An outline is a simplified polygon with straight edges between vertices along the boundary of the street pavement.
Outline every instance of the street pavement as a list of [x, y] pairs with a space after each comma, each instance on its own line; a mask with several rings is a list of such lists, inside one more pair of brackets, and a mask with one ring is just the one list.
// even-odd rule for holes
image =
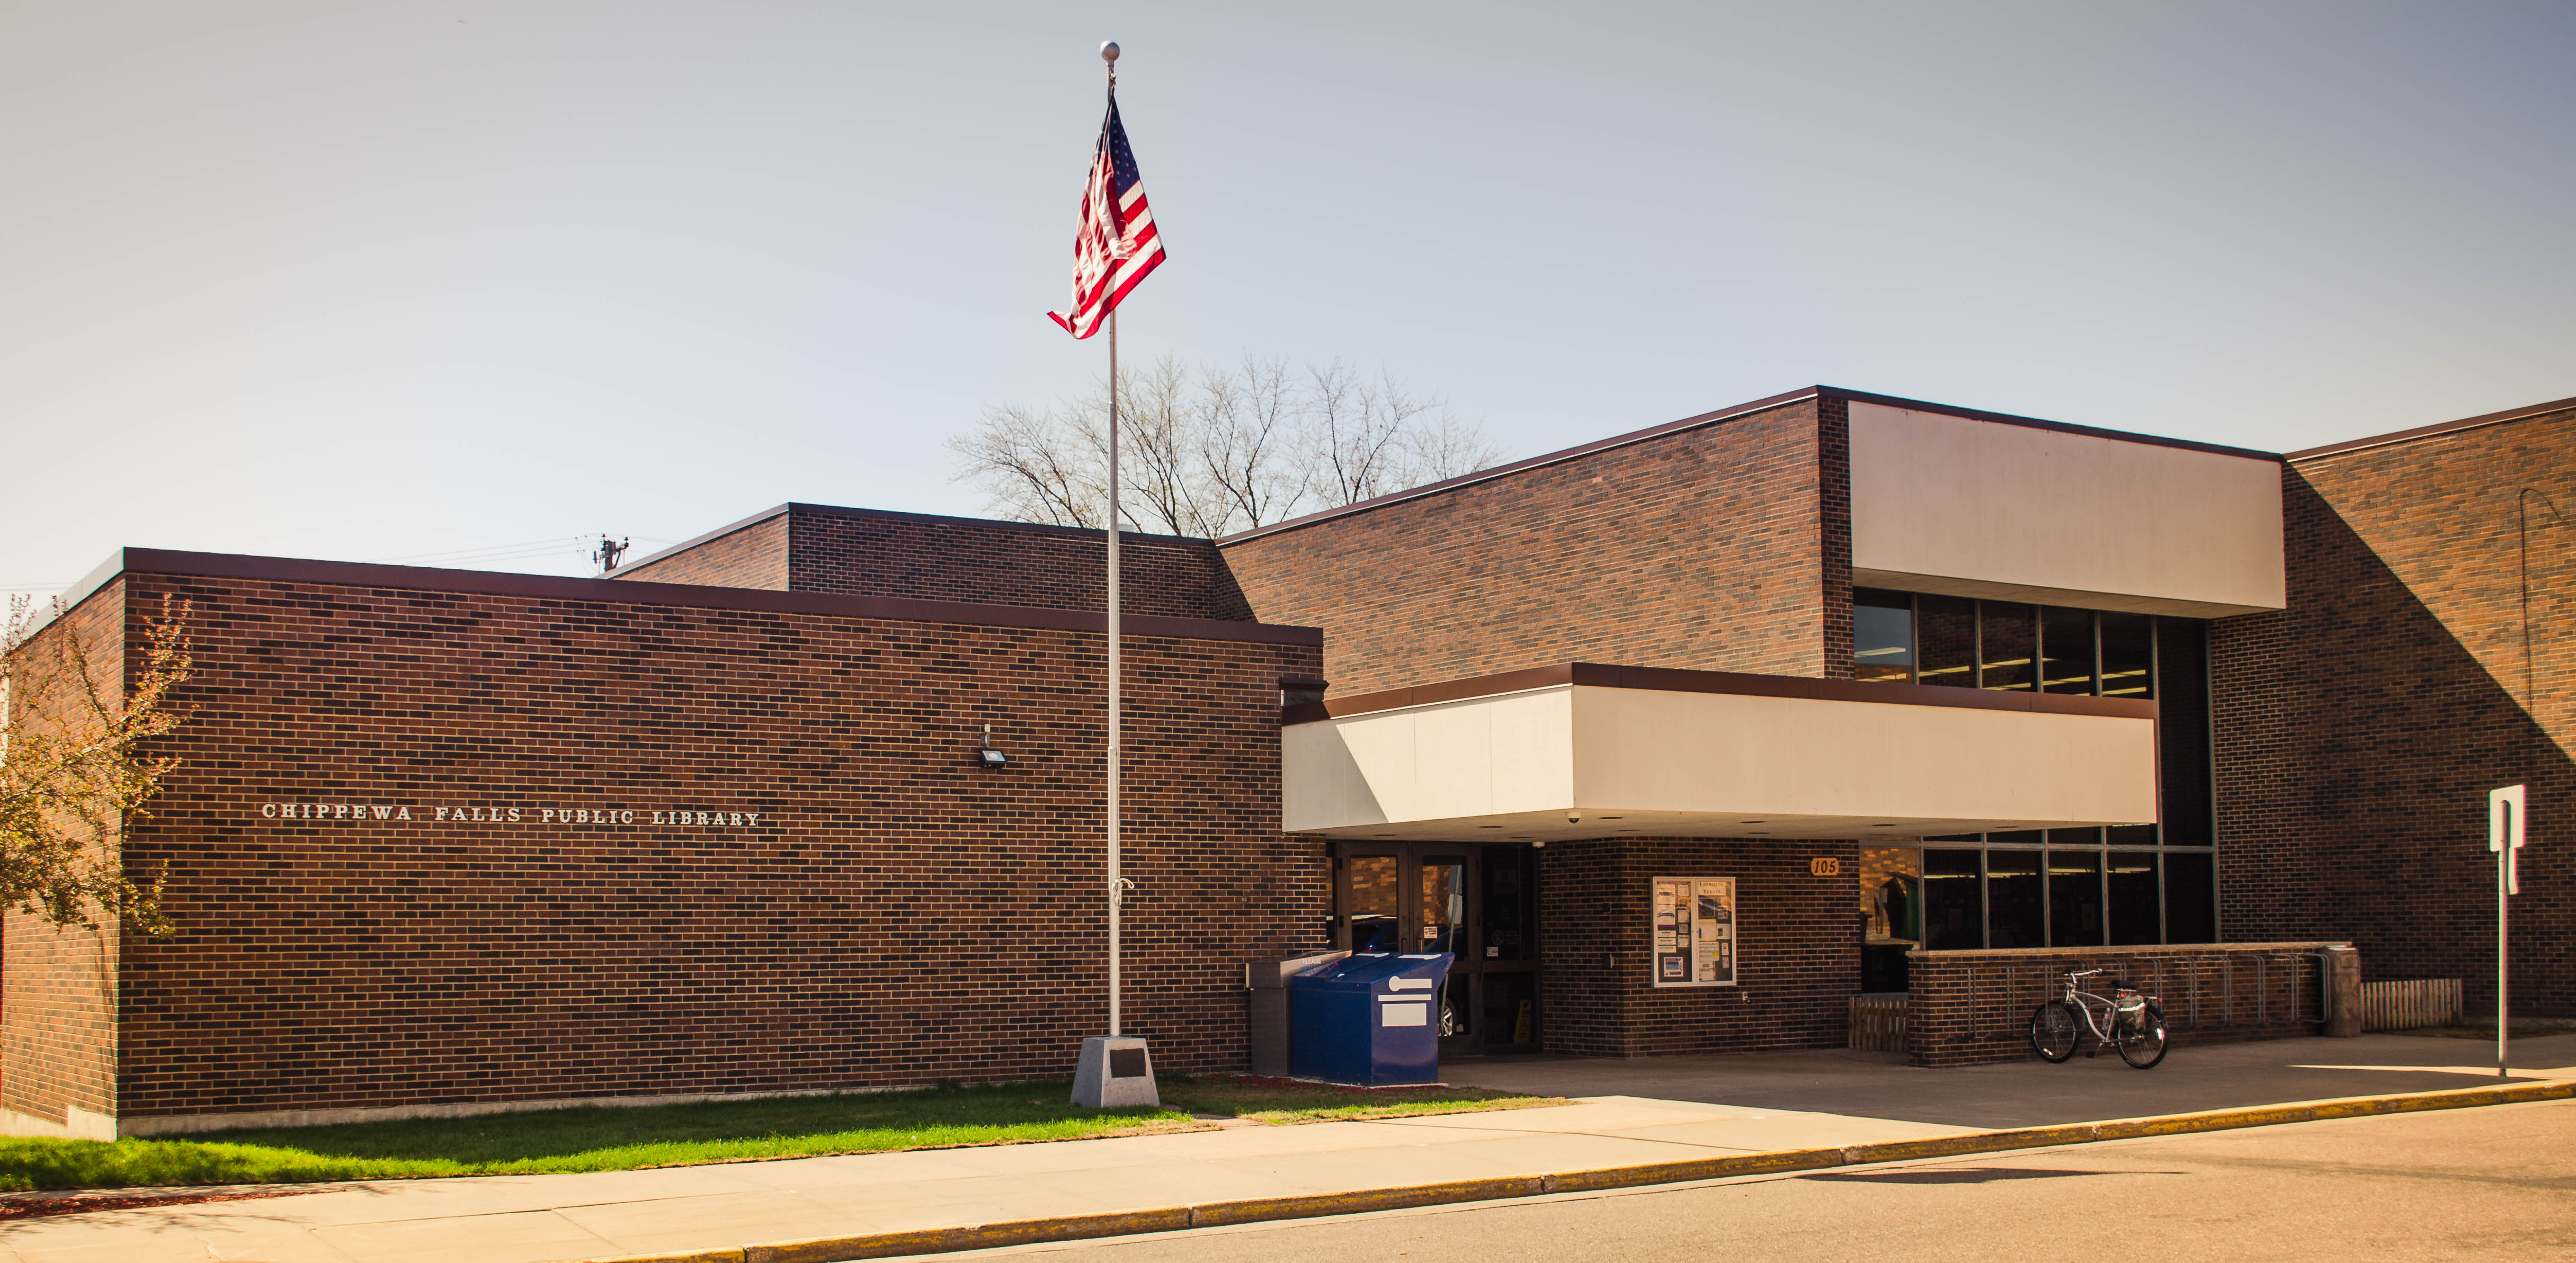
[[1573, 1263], [1588, 1260], [1724, 1259], [1791, 1263], [1877, 1259], [1977, 1263], [2097, 1256], [2203, 1261], [2554, 1260], [2576, 1258], [2576, 1102], [2556, 1102], [2296, 1124], [1673, 1187], [1531, 1199], [974, 1253], [1058, 1255], [1073, 1263], [1255, 1263], [1305, 1259]]
[[[1621, 1062], [1553, 1060], [1459, 1064], [1451, 1078], [1583, 1098], [1568, 1106], [1365, 1122], [1218, 1128], [1193, 1133], [589, 1174], [364, 1182], [286, 1198], [131, 1209], [0, 1223], [0, 1260], [123, 1263], [216, 1259], [526, 1263], [665, 1252], [1494, 1177], [1943, 1136], [1981, 1130], [2496, 1083], [2492, 1068], [2457, 1064], [2480, 1047], [2461, 1041], [2378, 1036], [2179, 1048], [2159, 1070], [2138, 1073], [2113, 1058], [1928, 1071], [1877, 1055], [1833, 1051]], [[2576, 1078], [2576, 1035], [2519, 1042], [2522, 1077]]]

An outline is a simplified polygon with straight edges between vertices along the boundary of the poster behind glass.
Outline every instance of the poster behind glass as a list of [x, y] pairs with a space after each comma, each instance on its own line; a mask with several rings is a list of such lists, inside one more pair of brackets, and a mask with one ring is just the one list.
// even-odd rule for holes
[[1728, 877], [1658, 877], [1653, 880], [1653, 981], [1655, 986], [1733, 986], [1737, 980], [1735, 879]]

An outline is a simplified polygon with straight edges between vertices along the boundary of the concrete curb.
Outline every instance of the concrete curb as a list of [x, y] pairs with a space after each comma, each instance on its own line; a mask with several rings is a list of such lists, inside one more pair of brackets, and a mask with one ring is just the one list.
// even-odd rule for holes
[[1097, 1215], [1061, 1216], [986, 1224], [586, 1260], [590, 1263], [827, 1263], [1327, 1216], [1905, 1161], [2343, 1118], [2576, 1098], [2576, 1081], [2554, 1081], [2420, 1093], [2335, 1099], [2306, 1103], [1986, 1132], [1918, 1140], [1763, 1153], [1345, 1192], [1251, 1199]]

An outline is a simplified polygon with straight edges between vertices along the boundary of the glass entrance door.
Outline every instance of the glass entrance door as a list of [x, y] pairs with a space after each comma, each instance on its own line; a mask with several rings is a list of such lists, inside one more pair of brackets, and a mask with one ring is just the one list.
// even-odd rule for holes
[[1449, 953], [1455, 957], [1441, 1000], [1438, 1022], [1444, 1054], [1535, 1048], [1537, 964], [1533, 852], [1523, 845], [1404, 843], [1348, 846], [1336, 859], [1335, 905], [1337, 945], [1361, 952]]

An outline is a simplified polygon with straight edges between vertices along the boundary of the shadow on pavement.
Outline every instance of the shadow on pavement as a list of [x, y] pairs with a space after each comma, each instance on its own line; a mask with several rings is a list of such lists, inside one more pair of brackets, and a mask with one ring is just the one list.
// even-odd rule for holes
[[2049, 1125], [2246, 1107], [2327, 1098], [2445, 1090], [2552, 1077], [2522, 1068], [2576, 1068], [2576, 1033], [2515, 1041], [2515, 1077], [2500, 1080], [2492, 1071], [2492, 1051], [2465, 1041], [2373, 1035], [2344, 1039], [2310, 1038], [2177, 1047], [2159, 1068], [2137, 1072], [2114, 1057], [2080, 1058], [2060, 1066], [2031, 1061], [1960, 1068], [1920, 1069], [1890, 1054], [1834, 1049], [1633, 1059], [1540, 1059], [1461, 1062], [1442, 1067], [1449, 1082], [1572, 1097], [1625, 1096], [1758, 1109], [1825, 1113], [1986, 1129]]

